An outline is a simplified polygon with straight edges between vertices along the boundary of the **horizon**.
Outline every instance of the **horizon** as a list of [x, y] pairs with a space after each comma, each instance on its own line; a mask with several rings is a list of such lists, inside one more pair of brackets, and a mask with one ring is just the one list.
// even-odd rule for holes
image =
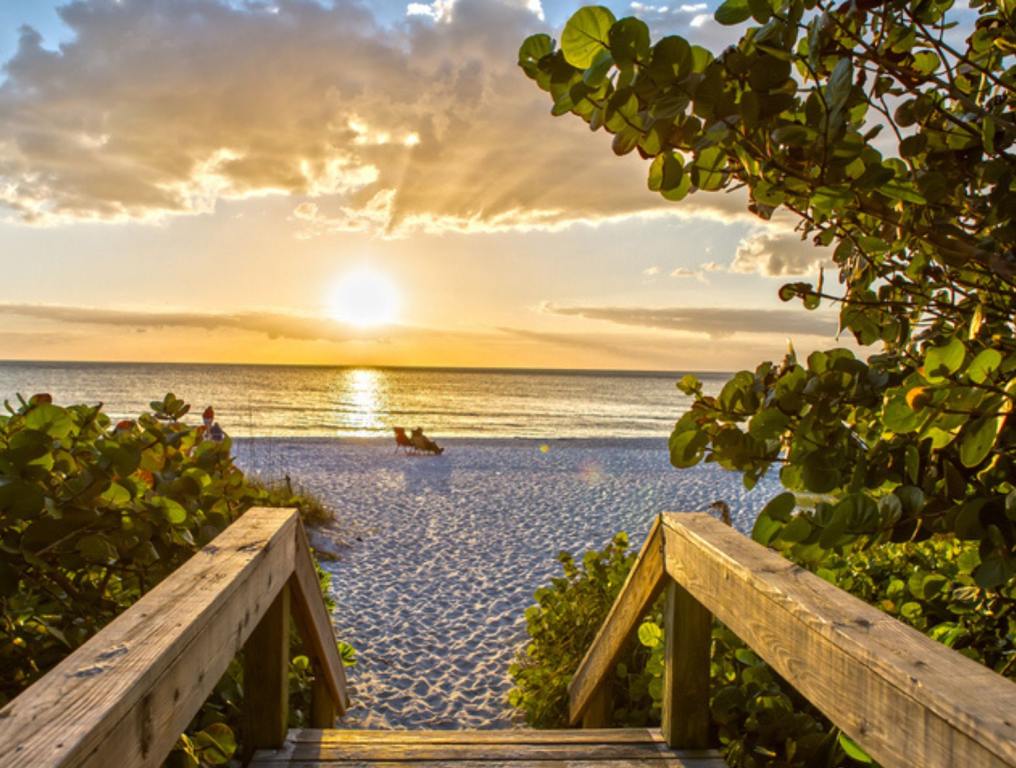
[[339, 370], [360, 370], [440, 372], [502, 372], [526, 374], [557, 373], [568, 373], [583, 374], [664, 376], [689, 374], [714, 375], [729, 375], [735, 370], [679, 369], [592, 368], [487, 366], [396, 365], [369, 365], [310, 363], [261, 362], [167, 361], [30, 359], [8, 358], [0, 360], [0, 365], [94, 366], [99, 367], [120, 366], [213, 367], [252, 367]]

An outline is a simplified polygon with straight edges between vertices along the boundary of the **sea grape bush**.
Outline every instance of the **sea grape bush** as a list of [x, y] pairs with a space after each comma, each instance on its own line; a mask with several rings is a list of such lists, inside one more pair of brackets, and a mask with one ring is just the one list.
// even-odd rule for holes
[[[321, 507], [283, 487], [270, 489], [248, 480], [232, 460], [230, 439], [220, 442], [204, 439], [203, 429], [184, 423], [188, 405], [170, 393], [137, 418], [113, 423], [99, 405], [57, 406], [47, 394], [7, 405], [0, 427], [0, 705], [13, 698], [163, 579], [252, 505], [293, 506], [317, 510]], [[172, 757], [175, 765], [219, 764], [228, 760], [236, 746], [233, 731], [242, 692], [241, 664], [233, 664]], [[305, 660], [297, 653], [292, 672], [304, 696], [295, 703], [293, 716], [298, 722], [309, 701]]]
[[737, 43], [717, 55], [676, 35], [652, 41], [648, 27], [635, 17], [616, 20], [608, 8], [593, 6], [577, 10], [563, 30], [559, 47], [548, 35], [532, 35], [519, 50], [519, 66], [553, 99], [556, 116], [570, 112], [614, 135], [613, 150], [649, 158], [648, 187], [674, 202], [694, 193], [747, 188], [749, 210], [787, 231], [792, 224], [838, 272], [838, 284], [793, 282], [780, 289], [781, 300], [799, 299], [811, 311], [827, 300], [839, 306], [840, 328], [874, 353], [862, 360], [841, 349], [761, 365], [735, 375], [718, 397], [707, 396], [691, 376], [680, 387], [696, 399], [670, 437], [671, 462], [680, 468], [711, 460], [741, 473], [748, 488], [773, 466], [790, 493], [828, 497], [798, 515], [789, 499], [776, 502], [759, 521], [755, 536], [811, 563], [854, 543], [922, 539], [939, 532], [979, 543], [974, 579], [983, 588], [1001, 589], [1016, 576], [1016, 432], [1010, 417], [1016, 397], [1016, 222], [1016, 66], [1016, 5], [1010, 0], [974, 0], [972, 20], [949, 0], [724, 0], [715, 13], [722, 25], [750, 22]]
[[[978, 559], [977, 544], [931, 538], [926, 541], [884, 545], [827, 558], [818, 574], [950, 647], [1016, 680], [1016, 617], [1012, 609], [1014, 595], [978, 587], [971, 574]], [[863, 751], [829, 722], [725, 626], [717, 623], [713, 630], [710, 709], [714, 727], [728, 763], [741, 768], [821, 768], [870, 763]], [[540, 727], [567, 726], [567, 687], [633, 563], [626, 536], [622, 532], [604, 550], [587, 552], [578, 564], [567, 552], [559, 556], [565, 574], [536, 592], [536, 604], [525, 613], [530, 640], [510, 669], [515, 684], [509, 701], [523, 712], [529, 724]], [[650, 610], [616, 668], [612, 684], [614, 726], [642, 726], [659, 723], [664, 671], [664, 641], [662, 600]]]
[[[621, 531], [603, 551], [588, 551], [578, 563], [567, 551], [558, 554], [563, 574], [535, 593], [536, 604], [527, 609], [525, 615], [530, 641], [509, 668], [516, 685], [509, 695], [509, 703], [523, 712], [529, 724], [541, 727], [567, 727], [567, 686], [624, 582], [636, 556], [630, 550], [627, 534]], [[620, 681], [615, 684], [616, 701], [623, 707], [629, 702], [647, 703], [645, 686], [639, 689], [633, 677], [636, 687], [630, 696]], [[633, 669], [643, 666], [645, 653], [634, 643], [625, 662]], [[648, 707], [643, 706], [643, 722], [649, 721]], [[638, 719], [634, 713], [625, 719], [633, 722]]]

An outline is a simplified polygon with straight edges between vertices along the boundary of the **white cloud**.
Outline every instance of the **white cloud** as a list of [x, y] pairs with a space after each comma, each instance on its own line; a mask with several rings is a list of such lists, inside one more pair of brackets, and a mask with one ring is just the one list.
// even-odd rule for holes
[[709, 282], [701, 269], [694, 270], [686, 267], [678, 267], [670, 272], [670, 276], [676, 278], [693, 278], [704, 284], [708, 284]]
[[739, 244], [730, 271], [740, 273], [756, 273], [768, 276], [795, 276], [815, 273], [822, 266], [827, 266], [830, 262], [831, 253], [829, 249], [816, 246], [807, 240], [802, 240], [798, 234], [792, 231], [772, 228], [757, 232], [744, 239]]
[[650, 277], [658, 275], [660, 271], [659, 267], [655, 265], [643, 269], [642, 274], [645, 276]]
[[409, 16], [427, 16], [437, 22], [450, 21], [455, 3], [455, 0], [434, 0], [434, 2], [427, 4], [415, 2], [408, 4], [406, 8], [406, 14]]
[[701, 27], [712, 20], [712, 15], [707, 13], [702, 13], [694, 16], [689, 23], [690, 27], [697, 28]]

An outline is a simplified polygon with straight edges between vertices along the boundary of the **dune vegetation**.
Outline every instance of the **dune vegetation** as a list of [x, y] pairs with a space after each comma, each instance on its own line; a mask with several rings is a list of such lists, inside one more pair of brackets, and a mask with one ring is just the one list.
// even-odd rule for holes
[[[8, 406], [0, 421], [0, 611], [0, 705], [15, 697], [157, 584], [252, 506], [295, 507], [319, 521], [325, 509], [313, 498], [294, 492], [286, 483], [267, 486], [246, 476], [233, 460], [230, 439], [210, 440], [203, 427], [184, 422], [189, 406], [170, 393], [137, 418], [113, 423], [100, 404], [61, 406], [44, 394]], [[236, 658], [170, 757], [171, 766], [226, 763], [237, 747], [239, 704], [243, 692], [242, 663]], [[292, 725], [301, 725], [309, 709], [311, 672], [294, 630], [290, 672]], [[352, 649], [344, 648], [344, 657], [352, 662]], [[322, 573], [322, 591], [327, 590], [327, 577]]]

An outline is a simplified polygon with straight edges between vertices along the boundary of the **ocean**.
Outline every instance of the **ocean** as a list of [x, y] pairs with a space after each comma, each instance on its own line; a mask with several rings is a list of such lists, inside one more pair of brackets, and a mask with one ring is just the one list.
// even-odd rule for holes
[[[328, 437], [361, 438], [390, 436], [392, 426], [421, 427], [433, 437], [535, 438], [666, 437], [691, 401], [674, 386], [683, 373], [484, 369], [367, 368], [245, 365], [88, 363], [73, 362], [0, 362], [0, 397], [8, 400], [41, 392], [50, 393], [59, 404], [104, 402], [106, 412], [113, 418], [134, 417], [170, 391], [191, 404], [195, 418], [211, 404], [222, 427], [233, 437]], [[727, 373], [699, 373], [707, 392], [717, 392], [729, 377]]]

